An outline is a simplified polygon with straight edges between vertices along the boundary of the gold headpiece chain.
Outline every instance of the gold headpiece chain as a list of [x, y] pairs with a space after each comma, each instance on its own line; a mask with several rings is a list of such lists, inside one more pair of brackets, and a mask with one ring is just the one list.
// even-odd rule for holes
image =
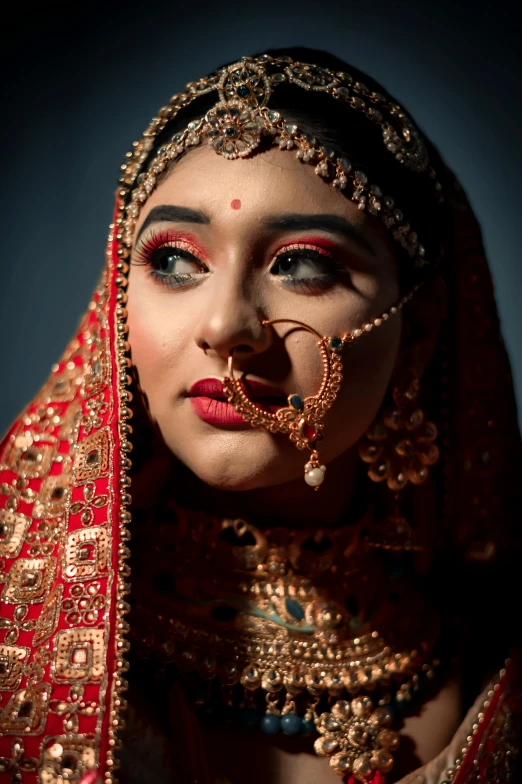
[[[351, 198], [359, 208], [381, 218], [395, 240], [407, 251], [415, 267], [421, 268], [428, 264], [424, 248], [392, 196], [384, 194], [380, 185], [371, 182], [368, 174], [329, 146], [319, 144], [315, 138], [284, 118], [280, 112], [269, 108], [268, 103], [274, 89], [284, 83], [296, 85], [304, 89], [324, 92], [359, 112], [381, 128], [384, 144], [397, 161], [409, 169], [431, 179], [437, 199], [443, 201], [442, 190], [421, 135], [401, 106], [356, 80], [348, 73], [294, 61], [290, 57], [264, 55], [255, 58], [246, 57], [210, 76], [187, 85], [185, 91], [174, 96], [166, 107], [162, 108], [133, 150], [123, 168], [120, 196], [126, 202], [123, 238], [124, 247], [131, 248], [136, 223], [142, 207], [158, 183], [160, 177], [178, 157], [205, 140], [215, 152], [228, 159], [248, 157], [260, 144], [263, 137], [281, 149], [292, 150], [301, 162], [314, 164], [316, 173], [337, 188], [346, 191], [351, 184]], [[174, 134], [168, 143], [160, 147], [144, 172], [140, 170], [153, 149], [155, 138], [180, 111], [201, 95], [214, 91], [218, 92], [218, 101], [202, 118], [189, 122], [185, 129]]]

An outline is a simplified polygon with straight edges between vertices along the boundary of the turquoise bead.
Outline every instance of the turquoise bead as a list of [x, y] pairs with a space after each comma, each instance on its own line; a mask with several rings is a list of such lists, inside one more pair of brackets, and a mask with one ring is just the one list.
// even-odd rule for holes
[[281, 721], [280, 717], [272, 714], [265, 714], [261, 721], [261, 727], [262, 731], [269, 735], [276, 734], [281, 728]]
[[280, 724], [281, 724], [281, 728], [285, 734], [293, 735], [297, 733], [301, 730], [302, 722], [301, 718], [295, 714], [290, 713], [281, 717]]
[[315, 732], [316, 730], [315, 724], [313, 720], [305, 720], [304, 717], [301, 721], [301, 732], [304, 734], [311, 734]]

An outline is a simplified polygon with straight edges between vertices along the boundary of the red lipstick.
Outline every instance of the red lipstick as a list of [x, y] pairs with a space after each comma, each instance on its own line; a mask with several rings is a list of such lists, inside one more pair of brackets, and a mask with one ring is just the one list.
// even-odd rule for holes
[[[214, 425], [249, 425], [227, 400], [221, 380], [214, 378], [205, 378], [193, 384], [189, 391], [190, 402], [194, 411], [202, 420]], [[241, 379], [240, 383], [251, 400], [265, 410], [274, 414], [278, 409], [287, 405], [287, 397], [281, 389], [256, 381]]]

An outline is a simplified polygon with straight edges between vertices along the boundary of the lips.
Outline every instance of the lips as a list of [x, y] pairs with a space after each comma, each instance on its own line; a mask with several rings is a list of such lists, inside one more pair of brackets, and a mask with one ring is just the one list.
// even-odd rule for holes
[[[227, 400], [221, 380], [214, 378], [206, 378], [195, 383], [189, 390], [190, 401], [193, 409], [198, 416], [205, 421], [215, 425], [221, 424], [230, 425], [247, 424], [243, 418]], [[282, 407], [287, 406], [287, 399], [281, 389], [257, 381], [240, 379], [240, 384], [251, 400], [264, 410], [271, 413], [275, 413]]]

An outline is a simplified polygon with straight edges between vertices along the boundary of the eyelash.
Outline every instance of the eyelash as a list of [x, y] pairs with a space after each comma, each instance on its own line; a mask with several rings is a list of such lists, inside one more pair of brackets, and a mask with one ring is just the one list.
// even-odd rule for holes
[[[187, 242], [172, 234], [160, 232], [145, 236], [135, 248], [134, 264], [141, 265], [149, 268], [149, 275], [160, 285], [173, 289], [190, 286], [197, 283], [197, 275], [174, 273], [166, 274], [158, 271], [159, 251], [164, 250], [175, 250], [180, 257], [201, 265], [201, 261], [197, 255], [197, 249]], [[275, 267], [277, 263], [299, 251], [300, 258], [305, 260], [326, 262], [329, 268], [327, 272], [314, 277], [297, 279], [290, 276], [281, 276], [285, 285], [297, 290], [315, 293], [329, 289], [336, 282], [348, 273], [342, 262], [327, 251], [305, 243], [295, 243], [281, 249], [275, 256], [271, 269]]]
[[143, 238], [135, 248], [135, 255], [134, 264], [149, 267], [149, 274], [157, 283], [171, 288], [175, 288], [195, 283], [194, 276], [177, 273], [168, 275], [160, 273], [154, 266], [158, 259], [159, 251], [164, 249], [175, 250], [182, 258], [202, 264], [197, 255], [197, 249], [187, 242], [179, 239], [176, 235], [161, 232], [157, 234], [153, 233]]

